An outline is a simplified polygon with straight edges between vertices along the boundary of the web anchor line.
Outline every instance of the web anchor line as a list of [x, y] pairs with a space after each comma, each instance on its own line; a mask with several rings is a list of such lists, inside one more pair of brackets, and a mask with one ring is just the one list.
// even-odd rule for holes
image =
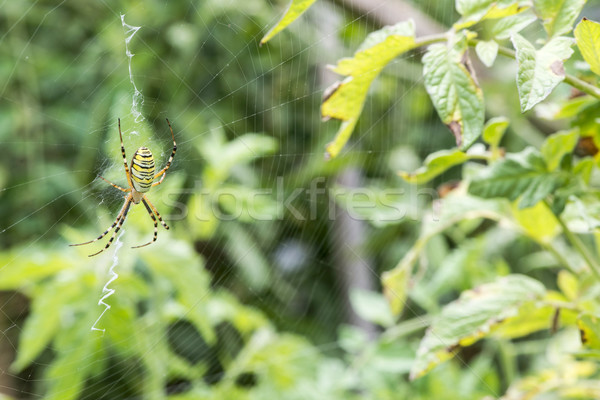
[[105, 284], [102, 290], [102, 296], [98, 303], [99, 306], [104, 306], [104, 309], [91, 328], [92, 331], [100, 331], [105, 334], [106, 328], [101, 329], [96, 327], [103, 315], [112, 307], [104, 301], [114, 293], [115, 293], [115, 289], [109, 288], [109, 285], [118, 278], [118, 274], [116, 273], [115, 268], [118, 264], [118, 250], [122, 247], [123, 243], [120, 239], [123, 234], [124, 234], [125, 230], [123, 229], [117, 238], [115, 245], [115, 249], [113, 257], [113, 261], [111, 266], [109, 269], [110, 278]]

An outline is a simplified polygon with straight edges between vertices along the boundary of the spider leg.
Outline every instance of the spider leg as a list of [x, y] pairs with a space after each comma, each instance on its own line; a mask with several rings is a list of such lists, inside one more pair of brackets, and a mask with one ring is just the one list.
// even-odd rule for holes
[[101, 239], [108, 234], [108, 232], [112, 230], [119, 222], [121, 219], [123, 214], [130, 203], [131, 201], [131, 195], [127, 195], [129, 196], [123, 196], [125, 197], [125, 201], [118, 215], [113, 224], [98, 237], [97, 238], [90, 241], [85, 242], [76, 244], [72, 244], [69, 246], [77, 246], [89, 244], [97, 241]]
[[154, 186], [160, 184], [164, 178], [164, 174], [169, 168], [174, 158], [177, 148], [176, 142], [174, 138], [174, 135], [173, 130], [170, 123], [168, 119], [166, 119], [166, 120], [168, 124], [172, 135], [173, 143], [174, 146], [172, 152], [168, 161], [165, 167], [156, 174], [155, 174], [154, 178], [155, 180], [158, 176], [163, 175], [163, 176], [160, 181], [152, 185]]
[[127, 162], [126, 154], [123, 142], [121, 129], [120, 118], [118, 118], [118, 126], [120, 138], [122, 155], [123, 157], [123, 161], [127, 179], [127, 181], [130, 187], [134, 187], [133, 186], [131, 179], [131, 175]]
[[88, 257], [92, 257], [101, 253], [105, 250], [109, 248], [116, 236], [118, 232], [121, 228], [125, 220], [131, 204], [131, 200], [129, 199], [128, 199], [122, 216], [116, 228], [108, 242], [104, 248], [97, 252], [88, 256]]
[[165, 229], [169, 230], [169, 226], [164, 222], [160, 214], [156, 208], [144, 194], [143, 199], [143, 201], [149, 205], [160, 222]]
[[133, 248], [137, 248], [144, 247], [156, 241], [157, 239], [157, 229], [158, 223], [157, 225], [157, 220], [148, 204], [144, 198], [142, 198], [142, 201], [147, 210], [148, 213], [152, 219], [154, 224], [154, 235], [152, 240], [142, 245], [131, 247]]
[[100, 178], [111, 185], [112, 186], [124, 192], [128, 192], [132, 190], [130, 189], [125, 189], [109, 181], [103, 177], [99, 175], [97, 176]]
[[[164, 179], [166, 175], [166, 174], [167, 173], [163, 172], [160, 180], [158, 181], [153, 183], [152, 186], [153, 187], [158, 185], [161, 184]], [[155, 176], [154, 180], [156, 178]]]

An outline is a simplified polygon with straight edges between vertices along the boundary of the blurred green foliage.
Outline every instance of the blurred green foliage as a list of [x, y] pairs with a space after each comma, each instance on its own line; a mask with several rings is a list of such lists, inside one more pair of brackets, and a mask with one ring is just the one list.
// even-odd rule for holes
[[[357, 16], [340, 2], [317, 1], [303, 16], [261, 47], [258, 42], [284, 12], [285, 4], [262, 0], [183, 2], [164, 1], [66, 2], [29, 1], [5, 2], [0, 9], [0, 140], [5, 149], [0, 167], [0, 328], [2, 332], [0, 390], [15, 398], [282, 399], [476, 399], [508, 393], [523, 397], [543, 385], [564, 388], [564, 394], [583, 397], [570, 378], [584, 380], [593, 394], [595, 364], [573, 358], [579, 344], [575, 324], [595, 343], [597, 322], [589, 298], [594, 286], [564, 269], [557, 275], [556, 249], [547, 243], [557, 237], [558, 223], [544, 206], [521, 210], [505, 201], [476, 199], [461, 186], [439, 208], [437, 185], [480, 172], [479, 162], [449, 169], [463, 161], [489, 159], [477, 153], [462, 156], [442, 151], [425, 160], [423, 192], [398, 177], [398, 171], [416, 171], [430, 153], [455, 146], [455, 140], [439, 120], [422, 83], [421, 51], [410, 52], [390, 62], [372, 83], [352, 137], [338, 157], [326, 163], [323, 151], [340, 124], [321, 122], [321, 92], [334, 80], [325, 66], [354, 53], [369, 33], [380, 28], [368, 15]], [[547, 302], [571, 302], [590, 311], [554, 336], [531, 329], [526, 341], [514, 342], [499, 334], [478, 343], [471, 334], [449, 336], [475, 344], [443, 350], [442, 358], [459, 355], [414, 382], [407, 381], [426, 327], [464, 292], [512, 274], [526, 274], [544, 283]], [[172, 228], [167, 232], [159, 226], [159, 241], [143, 249], [129, 249], [150, 239], [153, 225], [143, 207], [134, 207], [112, 247], [99, 256], [87, 258], [106, 242], [75, 248], [67, 246], [94, 238], [112, 223], [123, 200], [121, 193], [96, 177], [100, 175], [125, 186], [116, 119], [120, 117], [128, 157], [140, 146], [149, 146], [162, 167], [172, 146], [165, 117], [172, 122], [179, 150], [164, 182], [147, 194]], [[525, 142], [542, 146], [545, 126], [537, 120], [518, 116], [519, 102], [506, 101], [506, 67], [497, 59], [492, 79], [481, 79], [489, 114], [510, 117], [508, 131], [504, 119], [493, 120], [483, 138], [491, 147], [491, 160], [502, 158], [503, 148], [521, 150]], [[362, 221], [361, 243], [350, 249], [369, 269], [375, 290], [345, 288], [343, 246], [357, 233], [338, 222], [344, 212]], [[129, 75], [121, 13], [128, 24], [141, 27], [128, 45], [132, 54], [132, 77], [144, 97], [139, 107], [145, 120], [136, 122], [131, 112], [133, 89]], [[577, 117], [577, 125], [590, 136], [597, 126], [593, 116], [597, 101], [562, 107], [563, 118]], [[416, 3], [423, 13], [450, 27], [458, 18], [452, 0]], [[566, 152], [550, 140], [541, 151], [558, 166]], [[581, 257], [562, 241], [557, 245], [572, 265], [580, 265]], [[359, 171], [359, 183], [347, 186], [340, 177], [348, 170]], [[387, 275], [383, 296], [378, 277], [402, 260], [394, 273]], [[107, 288], [115, 291], [101, 303], [113, 267], [118, 276]], [[483, 37], [494, 30], [485, 23], [475, 27]], [[577, 174], [589, 175], [592, 166], [582, 162]], [[354, 314], [363, 321], [362, 327], [348, 324]], [[594, 209], [595, 199], [587, 197], [581, 203]], [[312, 197], [311, 188], [328, 188]], [[374, 207], [359, 207], [366, 197]], [[498, 322], [483, 321], [486, 329]]]

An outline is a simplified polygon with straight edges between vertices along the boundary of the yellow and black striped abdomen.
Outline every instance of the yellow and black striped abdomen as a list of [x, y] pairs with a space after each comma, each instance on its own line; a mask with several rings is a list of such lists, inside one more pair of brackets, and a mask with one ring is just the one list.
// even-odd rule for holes
[[135, 190], [142, 193], [148, 192], [150, 189], [154, 178], [155, 170], [155, 165], [154, 158], [150, 150], [145, 147], [140, 147], [134, 155], [131, 164], [131, 176], [133, 185]]

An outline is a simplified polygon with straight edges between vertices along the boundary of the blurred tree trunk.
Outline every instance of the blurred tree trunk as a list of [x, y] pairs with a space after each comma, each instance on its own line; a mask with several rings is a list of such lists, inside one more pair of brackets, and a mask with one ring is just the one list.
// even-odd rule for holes
[[[338, 273], [338, 281], [343, 295], [347, 300], [352, 289], [373, 290], [378, 286], [379, 276], [364, 252], [368, 228], [365, 221], [353, 218], [348, 212], [335, 204], [329, 204], [336, 209], [334, 221], [331, 221], [332, 240], [334, 251], [334, 258], [333, 263]], [[432, 34], [444, 31], [443, 27], [435, 21], [408, 3], [400, 1], [380, 0], [334, 0], [334, 2], [351, 9], [360, 15], [367, 15], [377, 24], [381, 26], [394, 24], [410, 18], [415, 21], [417, 36]], [[313, 17], [319, 21], [317, 25], [321, 27], [322, 46], [325, 54], [332, 55], [338, 54], [344, 50], [342, 43], [338, 39], [338, 33], [341, 29], [343, 22], [342, 18], [329, 7], [316, 3], [313, 7]], [[361, 169], [354, 167], [350, 167], [339, 173], [336, 180], [340, 186], [350, 189], [362, 187], [364, 176]], [[352, 309], [348, 301], [346, 301], [346, 320], [351, 324], [360, 328], [371, 338], [376, 337], [377, 327], [371, 323], [360, 318]], [[321, 87], [326, 88], [340, 78], [322, 65], [320, 69], [320, 81]]]

